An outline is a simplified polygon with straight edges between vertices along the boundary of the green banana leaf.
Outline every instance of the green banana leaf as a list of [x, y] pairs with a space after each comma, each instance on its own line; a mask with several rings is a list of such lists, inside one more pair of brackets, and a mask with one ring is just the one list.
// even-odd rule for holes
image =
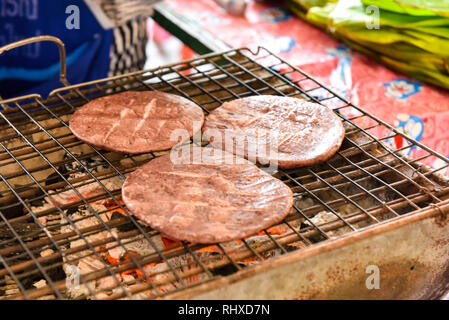
[[[376, 1], [366, 0], [315, 1], [311, 0], [290, 0], [287, 5], [292, 11], [309, 22], [327, 31], [352, 47], [395, 70], [402, 72], [410, 76], [438, 85], [449, 88], [449, 19], [443, 14], [447, 11], [449, 17], [449, 4], [440, 4], [445, 1], [429, 1], [429, 7], [424, 6], [423, 1], [413, 0]], [[381, 9], [378, 16], [378, 29], [368, 28], [367, 26], [372, 23], [373, 16], [366, 6], [375, 5]]]
[[383, 10], [405, 14], [415, 16], [433, 16], [437, 15], [447, 17], [449, 17], [449, 2], [446, 0], [361, 0], [364, 5], [371, 5], [376, 6]]
[[414, 47], [404, 43], [397, 43], [390, 46], [385, 46], [374, 43], [361, 41], [355, 42], [348, 39], [347, 43], [353, 48], [357, 44], [367, 49], [365, 50], [371, 50], [375, 54], [388, 57], [392, 59], [406, 63], [410, 63], [412, 60], [414, 66], [449, 75], [449, 57], [445, 58], [419, 51]]
[[327, 3], [338, 2], [338, 0], [298, 0], [294, 1], [290, 1], [290, 3], [294, 3], [298, 8], [301, 8], [301, 10], [307, 11], [313, 7], [322, 7], [326, 5]]
[[341, 28], [337, 26], [335, 28], [340, 34], [353, 40], [354, 41], [367, 41], [385, 45], [390, 45], [396, 43], [401, 43], [403, 42], [408, 43], [424, 51], [441, 56], [448, 56], [449, 52], [449, 40], [427, 34], [424, 37], [422, 33], [411, 30], [401, 30], [401, 32], [394, 32], [394, 28], [382, 28], [378, 30], [358, 29]]
[[[315, 7], [309, 10], [306, 16], [308, 20], [319, 26], [325, 26], [332, 32], [337, 32], [354, 40], [369, 41], [385, 45], [400, 42], [405, 42], [432, 53], [444, 56], [449, 55], [449, 43], [448, 38], [444, 38], [430, 33], [425, 33], [421, 28], [413, 28], [413, 24], [402, 23], [401, 27], [396, 27], [392, 20], [380, 18], [380, 29], [368, 29], [366, 26], [367, 18], [362, 7], [351, 7], [344, 10], [332, 10], [336, 7], [333, 3], [324, 7]], [[442, 18], [447, 22], [440, 22], [440, 24], [446, 23], [449, 29], [449, 20]], [[449, 37], [449, 33], [445, 36]]]
[[[449, 38], [449, 19], [438, 16], [430, 16], [422, 17], [405, 15], [386, 11], [382, 11], [379, 15], [379, 27], [387, 26], [402, 29], [412, 29], [432, 34], [434, 29], [440, 30], [434, 34]], [[344, 7], [344, 9], [335, 10], [329, 14], [334, 24], [343, 24], [348, 27], [355, 26], [366, 29], [367, 23], [370, 23], [373, 18], [372, 16], [367, 14], [366, 9], [367, 8], [360, 4], [358, 5]], [[309, 13], [313, 12], [314, 8], [309, 11]], [[335, 8], [335, 4], [329, 6]], [[327, 7], [326, 11], [330, 9]]]
[[346, 39], [344, 42], [358, 51], [368, 56], [374, 60], [396, 71], [404, 73], [414, 78], [419, 79], [423, 81], [449, 89], [449, 76], [439, 72], [428, 69], [421, 68], [421, 67], [414, 63], [400, 61], [386, 56], [380, 55], [375, 52], [369, 48], [367, 48], [357, 43]]
[[[307, 14], [310, 19], [319, 22], [334, 25], [343, 25], [348, 28], [354, 27], [363, 29], [367, 29], [367, 25], [372, 21], [373, 17], [365, 12], [365, 8], [361, 5], [348, 6], [344, 8], [340, 7], [339, 10], [335, 10], [337, 4], [331, 3], [323, 7], [314, 7], [309, 10]], [[437, 16], [429, 17], [423, 17], [409, 16], [388, 12], [382, 12], [379, 17], [379, 24], [380, 28], [386, 26], [401, 29], [411, 29], [447, 38], [449, 38], [449, 19]]]

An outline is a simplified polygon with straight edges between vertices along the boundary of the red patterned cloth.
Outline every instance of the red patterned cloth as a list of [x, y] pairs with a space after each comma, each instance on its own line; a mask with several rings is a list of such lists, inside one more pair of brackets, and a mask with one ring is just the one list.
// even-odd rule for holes
[[[234, 17], [229, 15], [211, 0], [170, 0], [166, 1], [173, 9], [196, 22], [209, 32], [232, 47], [254, 47], [261, 45], [305, 71], [364, 109], [406, 133], [417, 140], [449, 158], [449, 92], [423, 83], [394, 72], [362, 55], [352, 51], [348, 47], [337, 42], [329, 35], [294, 16], [282, 7], [251, 2], [244, 17]], [[433, 168], [445, 165], [444, 161], [432, 157], [422, 161]], [[415, 148], [406, 150], [406, 154], [414, 158], [418, 158], [427, 153]], [[399, 148], [407, 142], [398, 137], [386, 142]], [[374, 134], [385, 136], [387, 133], [374, 130]], [[357, 115], [355, 110], [349, 111], [347, 115]], [[449, 170], [445, 170], [448, 175]]]

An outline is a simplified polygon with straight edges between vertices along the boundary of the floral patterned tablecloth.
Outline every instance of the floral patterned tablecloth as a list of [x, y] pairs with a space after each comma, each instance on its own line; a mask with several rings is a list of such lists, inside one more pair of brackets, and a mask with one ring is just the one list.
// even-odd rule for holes
[[[224, 42], [232, 47], [254, 47], [261, 45], [305, 71], [364, 109], [406, 133], [410, 136], [449, 158], [449, 92], [420, 82], [397, 73], [377, 63], [334, 40], [331, 36], [301, 20], [282, 7], [251, 2], [244, 17], [233, 17], [210, 0], [167, 0], [166, 3], [177, 12], [181, 13]], [[436, 168], [447, 164], [443, 161], [433, 157], [423, 160], [428, 165]], [[418, 148], [408, 148], [406, 154], [414, 158], [421, 157], [425, 153]], [[397, 137], [386, 142], [400, 149], [407, 142]], [[378, 132], [380, 136], [387, 132]], [[445, 170], [448, 175], [449, 170]]]

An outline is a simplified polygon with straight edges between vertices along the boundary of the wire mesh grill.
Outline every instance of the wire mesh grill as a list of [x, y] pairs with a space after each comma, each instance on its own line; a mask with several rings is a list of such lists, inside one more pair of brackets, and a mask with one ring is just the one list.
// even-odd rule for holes
[[[46, 100], [34, 95], [0, 102], [4, 109], [0, 115], [0, 299], [107, 299], [130, 298], [157, 299], [190, 287], [224, 276], [297, 250], [407, 214], [449, 198], [449, 184], [439, 175], [449, 164], [433, 170], [419, 163], [429, 157], [445, 158], [415, 141], [359, 108], [304, 73], [263, 48], [254, 51], [244, 48], [206, 56], [153, 70], [133, 73], [55, 90]], [[136, 220], [130, 215], [120, 198], [121, 185], [129, 172], [162, 153], [151, 153], [139, 155], [125, 155], [99, 150], [76, 139], [68, 127], [69, 116], [80, 106], [94, 98], [126, 90], [159, 90], [184, 96], [200, 105], [206, 114], [226, 101], [253, 95], [270, 94], [297, 97], [317, 102], [332, 108], [344, 121], [346, 134], [342, 147], [332, 159], [319, 165], [275, 172], [275, 176], [285, 182], [294, 192], [295, 204], [286, 219], [280, 224], [248, 238], [226, 243], [203, 245], [172, 241]], [[400, 136], [408, 143], [398, 150], [389, 147], [387, 142]], [[404, 156], [410, 148], [420, 148], [421, 158], [412, 160]]]

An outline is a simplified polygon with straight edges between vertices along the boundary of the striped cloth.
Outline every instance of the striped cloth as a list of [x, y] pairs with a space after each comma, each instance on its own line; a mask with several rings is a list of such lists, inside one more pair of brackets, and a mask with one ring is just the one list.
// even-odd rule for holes
[[143, 69], [146, 60], [145, 51], [147, 39], [146, 32], [146, 18], [152, 15], [153, 11], [153, 5], [161, 0], [85, 0], [100, 23], [105, 28], [113, 28], [114, 38], [110, 54], [110, 68], [108, 76], [112, 76], [135, 71]]
[[125, 73], [136, 71], [143, 69], [146, 59], [145, 49], [147, 41], [146, 30], [146, 18], [142, 17], [137, 17], [114, 29], [114, 36], [113, 43], [110, 54], [110, 68], [108, 76], [112, 76]]

